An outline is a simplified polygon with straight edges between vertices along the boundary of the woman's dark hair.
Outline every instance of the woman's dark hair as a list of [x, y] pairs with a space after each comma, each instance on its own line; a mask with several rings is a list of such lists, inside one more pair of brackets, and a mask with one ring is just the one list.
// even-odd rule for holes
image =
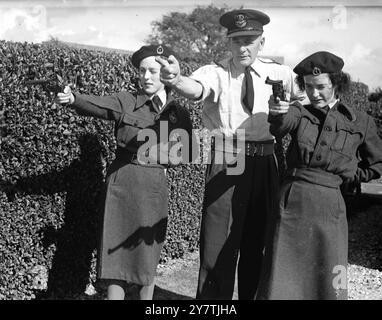
[[[345, 92], [349, 90], [351, 82], [351, 78], [349, 74], [342, 71], [334, 73], [330, 73], [328, 74], [331, 81], [336, 90], [336, 94], [340, 94]], [[299, 87], [301, 90], [305, 90], [305, 86], [304, 77], [303, 75], [298, 75], [296, 78], [296, 82]]]
[[171, 92], [172, 88], [168, 86], [165, 86], [164, 88], [166, 92], [167, 95]]

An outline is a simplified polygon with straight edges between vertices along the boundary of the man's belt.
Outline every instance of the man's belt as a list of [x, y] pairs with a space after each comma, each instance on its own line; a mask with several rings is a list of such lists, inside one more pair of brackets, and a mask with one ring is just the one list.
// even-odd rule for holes
[[265, 156], [272, 155], [274, 152], [274, 143], [273, 141], [269, 142], [258, 142], [246, 141], [245, 144], [245, 155], [250, 156]]
[[[267, 140], [265, 141], [244, 141], [244, 150], [245, 156], [266, 156], [274, 154], [274, 140]], [[242, 150], [243, 141], [232, 140], [227, 145], [222, 139], [218, 139], [219, 143], [217, 144], [216, 138], [212, 136], [211, 143], [212, 150], [216, 151], [220, 151], [230, 153], [234, 153], [243, 152]]]

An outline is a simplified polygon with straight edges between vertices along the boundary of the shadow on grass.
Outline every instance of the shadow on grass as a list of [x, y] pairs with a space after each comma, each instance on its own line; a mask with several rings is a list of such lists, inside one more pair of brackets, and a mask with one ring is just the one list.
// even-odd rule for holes
[[382, 271], [382, 201], [374, 198], [367, 197], [363, 197], [359, 202], [355, 204], [348, 216], [349, 236], [349, 254], [348, 259], [349, 263], [377, 270]]
[[167, 290], [157, 286], [155, 286], [154, 293], [154, 300], [194, 300], [195, 298], [185, 295], [183, 295]]

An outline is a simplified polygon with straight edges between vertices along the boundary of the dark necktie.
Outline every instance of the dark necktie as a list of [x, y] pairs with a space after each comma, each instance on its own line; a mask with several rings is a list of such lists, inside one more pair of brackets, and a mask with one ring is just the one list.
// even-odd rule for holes
[[243, 98], [243, 103], [250, 112], [251, 113], [252, 113], [254, 101], [254, 93], [253, 82], [252, 77], [250, 73], [250, 67], [247, 67], [245, 70], [245, 75], [244, 79], [245, 85], [245, 94]]
[[156, 95], [154, 95], [152, 99], [152, 101], [156, 107], [160, 110], [162, 104], [160, 98]]
[[325, 121], [329, 110], [329, 106], [325, 106], [325, 107], [317, 109], [317, 115], [316, 115], [320, 122], [319, 128], [319, 132], [321, 133], [323, 125]]
[[329, 110], [329, 106], [326, 106], [322, 108], [319, 108], [319, 117], [321, 123], [322, 121], [322, 124], [325, 120]]

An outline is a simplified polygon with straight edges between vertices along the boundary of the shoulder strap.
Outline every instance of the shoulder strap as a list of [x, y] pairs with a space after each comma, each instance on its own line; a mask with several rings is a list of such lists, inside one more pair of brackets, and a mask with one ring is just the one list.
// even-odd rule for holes
[[276, 64], [281, 65], [281, 64], [274, 60], [269, 58], [258, 57], [258, 60], [263, 63], [270, 64]]

